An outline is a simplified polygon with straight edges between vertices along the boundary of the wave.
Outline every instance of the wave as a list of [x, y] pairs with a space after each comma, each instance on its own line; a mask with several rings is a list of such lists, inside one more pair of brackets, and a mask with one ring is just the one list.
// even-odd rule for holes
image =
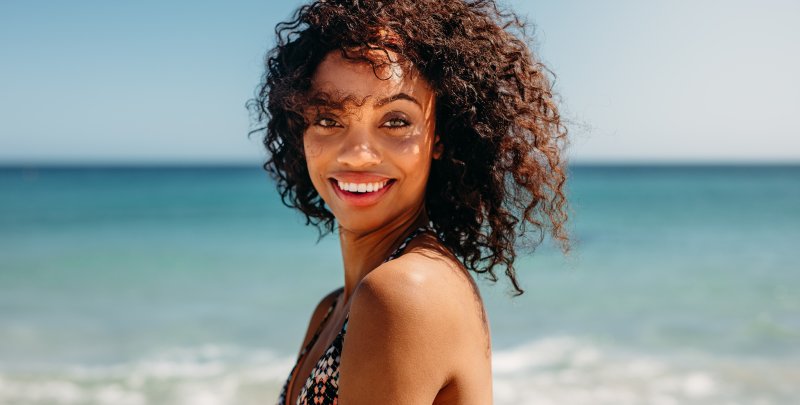
[[[701, 353], [654, 354], [600, 344], [592, 340], [569, 336], [551, 336], [510, 348], [495, 350], [493, 357], [493, 383], [495, 404], [549, 405], [606, 404], [652, 404], [656, 405], [742, 403], [774, 404], [797, 403], [800, 399], [793, 388], [800, 385], [800, 369], [796, 361], [737, 357], [722, 357]], [[143, 404], [208, 405], [273, 403], [295, 359], [269, 350], [255, 350], [223, 345], [204, 345], [199, 347], [177, 348], [161, 351], [132, 362], [100, 366], [55, 366], [36, 371], [0, 370], [0, 403], [25, 405], [56, 404], [138, 405]]]
[[588, 340], [564, 336], [546, 338], [506, 350], [496, 351], [493, 358], [493, 367], [495, 398], [497, 404], [617, 404], [733, 404], [747, 403], [770, 404], [796, 403], [800, 398], [793, 388], [800, 385], [800, 370], [795, 363], [764, 359], [737, 357], [722, 357], [705, 353], [691, 352], [651, 354], [600, 345]]

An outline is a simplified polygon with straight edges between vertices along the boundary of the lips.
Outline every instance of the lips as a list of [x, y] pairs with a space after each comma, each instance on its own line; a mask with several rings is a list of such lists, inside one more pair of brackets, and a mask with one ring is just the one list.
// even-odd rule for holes
[[338, 172], [333, 174], [331, 178], [342, 182], [353, 183], [366, 183], [383, 182], [388, 180], [392, 180], [391, 178], [381, 175], [373, 173], [359, 172], [347, 171], [349, 172]]
[[[396, 180], [383, 178], [373, 182], [348, 182], [340, 179], [330, 178], [330, 182], [336, 194], [341, 200], [350, 205], [358, 207], [364, 207], [376, 204], [385, 193], [392, 187]], [[375, 180], [375, 176], [372, 176], [371, 180]], [[361, 179], [367, 179], [362, 176]]]

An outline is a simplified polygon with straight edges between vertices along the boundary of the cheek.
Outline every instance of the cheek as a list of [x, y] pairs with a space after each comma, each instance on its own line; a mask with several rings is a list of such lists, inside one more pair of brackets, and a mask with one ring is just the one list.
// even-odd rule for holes
[[412, 159], [419, 161], [430, 159], [431, 151], [432, 137], [424, 133], [424, 128], [420, 128], [398, 143], [398, 152], [406, 159]]
[[422, 159], [422, 152], [423, 148], [420, 144], [416, 143], [410, 143], [403, 146], [401, 152], [405, 157], [409, 159], [420, 160]]
[[322, 154], [323, 148], [321, 143], [314, 140], [314, 138], [310, 136], [306, 136], [303, 140], [303, 144], [306, 160], [310, 162], [312, 160], [321, 156]]
[[317, 142], [311, 141], [308, 139], [304, 139], [304, 145], [303, 143], [304, 152], [308, 173], [313, 185], [317, 190], [319, 192], [322, 185], [319, 171], [323, 163], [323, 147]]
[[398, 157], [398, 164], [402, 165], [403, 169], [410, 181], [415, 187], [424, 188], [430, 169], [430, 163], [432, 158], [430, 144], [429, 142], [418, 139], [414, 141], [405, 142], [401, 145], [399, 145], [397, 157]]

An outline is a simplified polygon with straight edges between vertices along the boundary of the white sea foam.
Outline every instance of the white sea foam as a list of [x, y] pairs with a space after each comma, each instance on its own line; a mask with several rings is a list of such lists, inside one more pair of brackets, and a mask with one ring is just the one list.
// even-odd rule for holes
[[784, 362], [715, 357], [696, 353], [690, 354], [655, 355], [599, 346], [592, 342], [571, 337], [550, 337], [516, 347], [494, 352], [493, 362], [495, 399], [497, 404], [528, 404], [532, 405], [567, 404], [664, 404], [730, 404], [749, 403], [772, 404], [796, 403], [800, 398], [792, 389], [800, 384], [800, 368]]
[[[800, 384], [800, 370], [788, 364], [765, 360], [757, 361], [738, 358], [716, 358], [698, 354], [656, 355], [603, 346], [588, 340], [565, 336], [539, 339], [523, 345], [494, 351], [493, 366], [495, 403], [499, 405], [642, 404], [670, 405], [685, 404], [735, 404], [744, 403], [777, 404], [798, 402], [793, 389]], [[273, 403], [293, 363], [293, 356], [281, 356], [269, 350], [246, 350], [229, 346], [207, 345], [199, 347], [166, 350], [133, 362], [106, 366], [63, 367], [36, 373], [0, 372], [0, 404], [38, 405], [53, 404], [142, 405], [146, 404], [205, 405]]]
[[194, 348], [178, 348], [164, 351], [134, 362], [103, 366], [79, 366], [59, 367], [45, 373], [0, 373], [0, 404], [40, 405], [51, 404], [93, 404], [102, 405], [179, 404], [203, 405], [264, 403], [264, 398], [277, 398], [277, 391], [292, 365], [292, 358], [278, 356], [270, 351], [243, 350], [227, 346], [207, 345]]

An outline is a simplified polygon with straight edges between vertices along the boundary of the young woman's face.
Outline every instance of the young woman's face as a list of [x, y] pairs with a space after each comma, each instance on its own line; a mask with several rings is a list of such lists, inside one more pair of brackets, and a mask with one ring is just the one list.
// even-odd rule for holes
[[309, 174], [316, 189], [336, 218], [340, 228], [356, 232], [368, 232], [395, 222], [413, 220], [423, 206], [424, 196], [432, 158], [438, 157], [439, 151], [434, 153], [435, 135], [434, 93], [420, 75], [404, 70], [398, 63], [375, 69], [369, 64], [346, 59], [338, 52], [331, 52], [318, 67], [313, 78], [311, 102], [305, 113], [309, 125], [304, 134], [304, 147]]

